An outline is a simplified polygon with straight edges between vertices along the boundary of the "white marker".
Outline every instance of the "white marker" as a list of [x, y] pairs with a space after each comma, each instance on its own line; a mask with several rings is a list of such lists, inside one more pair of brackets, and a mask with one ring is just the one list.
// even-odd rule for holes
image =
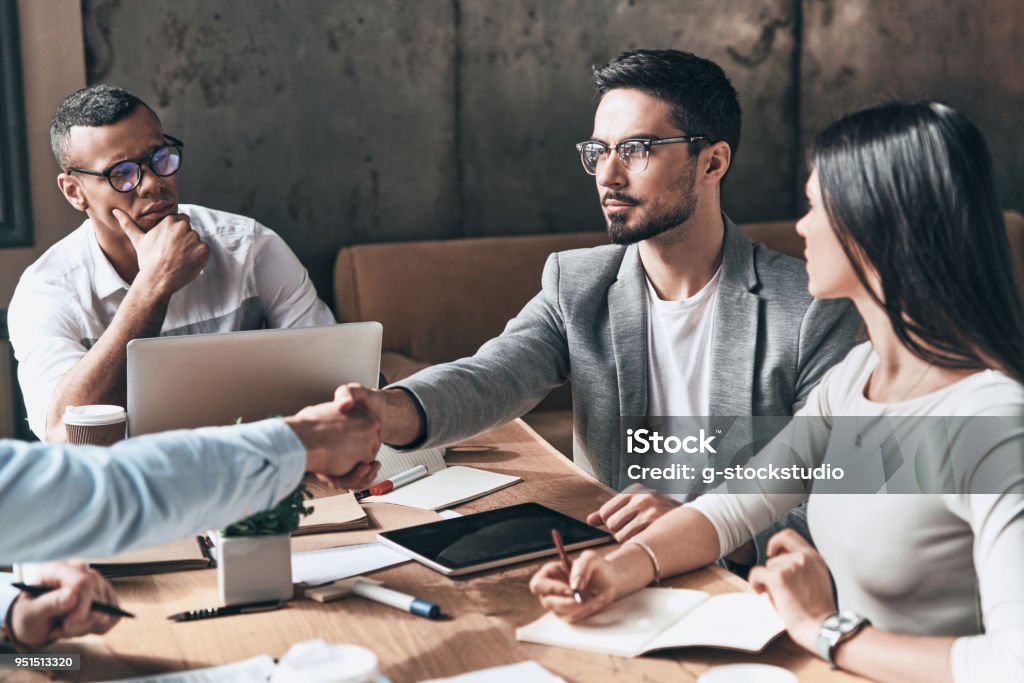
[[436, 604], [404, 594], [380, 585], [357, 579], [353, 584], [352, 591], [355, 595], [420, 616], [431, 619], [438, 619], [441, 615], [441, 608]]

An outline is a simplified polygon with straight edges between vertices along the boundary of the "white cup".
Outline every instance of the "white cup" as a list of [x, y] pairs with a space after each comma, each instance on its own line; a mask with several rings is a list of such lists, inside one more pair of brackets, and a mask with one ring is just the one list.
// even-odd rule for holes
[[68, 443], [109, 446], [125, 438], [127, 422], [127, 413], [123, 407], [114, 405], [88, 405], [84, 406], [67, 406], [63, 418]]
[[333, 645], [321, 640], [312, 640], [298, 643], [292, 646], [275, 667], [271, 683], [377, 683], [380, 679], [377, 657], [374, 652], [361, 646], [349, 644]]

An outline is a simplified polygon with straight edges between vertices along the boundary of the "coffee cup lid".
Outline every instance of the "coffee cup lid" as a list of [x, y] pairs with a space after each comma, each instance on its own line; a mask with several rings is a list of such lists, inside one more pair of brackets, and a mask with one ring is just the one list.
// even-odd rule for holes
[[293, 645], [278, 664], [271, 679], [272, 683], [374, 683], [379, 680], [378, 660], [373, 651], [361, 646], [350, 644], [329, 644], [322, 640], [310, 640]]
[[67, 406], [63, 418], [64, 423], [82, 426], [99, 426], [113, 424], [125, 421], [127, 417], [125, 408], [115, 405], [86, 405], [84, 406]]

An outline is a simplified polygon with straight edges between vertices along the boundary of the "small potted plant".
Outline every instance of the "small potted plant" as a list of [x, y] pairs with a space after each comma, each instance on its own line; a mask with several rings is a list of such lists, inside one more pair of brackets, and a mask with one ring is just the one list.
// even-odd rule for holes
[[314, 509], [305, 507], [305, 500], [313, 497], [304, 484], [300, 485], [273, 508], [253, 515], [222, 530], [218, 546], [217, 569], [219, 596], [223, 604], [229, 605], [291, 598], [293, 594], [290, 535], [299, 525], [301, 517], [310, 514]]

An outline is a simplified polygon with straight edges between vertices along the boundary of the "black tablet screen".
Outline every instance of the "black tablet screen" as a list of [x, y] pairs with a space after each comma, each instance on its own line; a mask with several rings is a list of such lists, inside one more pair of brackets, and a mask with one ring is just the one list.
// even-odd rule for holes
[[526, 503], [518, 505], [383, 533], [384, 537], [426, 558], [453, 570], [553, 549], [551, 530], [556, 528], [561, 535], [565, 546], [596, 539], [609, 540], [610, 534], [536, 503]]

